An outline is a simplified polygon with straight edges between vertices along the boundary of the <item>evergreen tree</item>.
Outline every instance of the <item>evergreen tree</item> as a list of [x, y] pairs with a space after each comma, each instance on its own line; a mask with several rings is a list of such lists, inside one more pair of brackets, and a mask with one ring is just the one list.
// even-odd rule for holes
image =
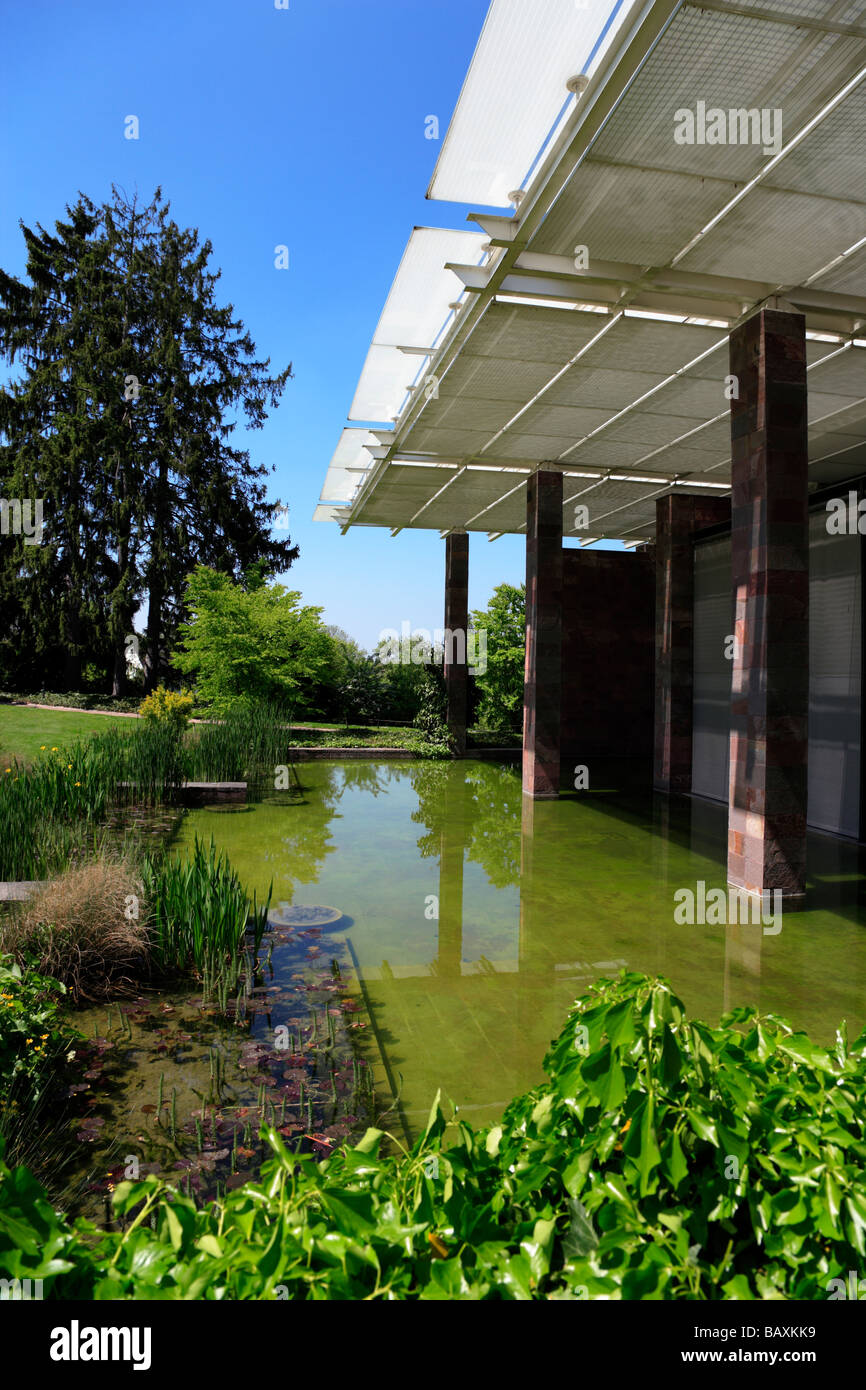
[[282, 394], [292, 366], [273, 376], [231, 305], [220, 307], [214, 293], [220, 274], [209, 269], [212, 245], [174, 223], [160, 190], [144, 207], [114, 188], [111, 201], [99, 208], [82, 195], [53, 233], [22, 227], [27, 249], [27, 282], [0, 271], [0, 351], [23, 372], [0, 393], [0, 484], [4, 498], [43, 498], [45, 532], [41, 546], [26, 545], [24, 537], [3, 536], [0, 545], [0, 595], [7, 620], [0, 642], [0, 676], [6, 683], [80, 686], [84, 658], [107, 669], [114, 693], [121, 693], [126, 671], [126, 644], [136, 610], [145, 600], [148, 608], [144, 658], [146, 686], [151, 690], [165, 672], [183, 610], [185, 577], [200, 563], [239, 578], [257, 564], [263, 576], [288, 569], [298, 548], [269, 534], [281, 502], [266, 501], [265, 470], [231, 442], [238, 423], [259, 429]]

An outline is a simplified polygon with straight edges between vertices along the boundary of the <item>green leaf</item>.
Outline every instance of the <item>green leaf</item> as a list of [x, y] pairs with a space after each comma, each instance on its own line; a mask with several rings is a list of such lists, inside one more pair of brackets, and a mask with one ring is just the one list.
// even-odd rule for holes
[[676, 1188], [688, 1175], [688, 1167], [678, 1135], [674, 1132], [667, 1145], [664, 1157], [663, 1164], [672, 1185]]
[[685, 1111], [688, 1122], [695, 1134], [700, 1138], [718, 1147], [719, 1142], [715, 1123], [698, 1110], [690, 1108]]
[[330, 1189], [322, 1191], [320, 1201], [342, 1232], [355, 1237], [367, 1236], [375, 1227], [373, 1200], [372, 1194], [344, 1189]]
[[208, 1254], [216, 1258], [221, 1258], [223, 1253], [222, 1247], [216, 1236], [211, 1234], [205, 1234], [197, 1239], [195, 1243], [196, 1247], [204, 1253]]
[[658, 1184], [657, 1169], [661, 1161], [661, 1153], [658, 1146], [654, 1121], [654, 1103], [652, 1095], [648, 1095], [634, 1112], [630, 1129], [623, 1144], [623, 1149], [635, 1162], [640, 1178], [639, 1194], [642, 1198], [655, 1189]]
[[435, 1098], [431, 1107], [427, 1123], [423, 1135], [421, 1148], [425, 1146], [428, 1140], [438, 1138], [444, 1132], [447, 1122], [441, 1107], [441, 1090], [437, 1090]]
[[174, 1250], [179, 1251], [183, 1243], [183, 1228], [176, 1212], [170, 1204], [166, 1204], [163, 1209], [163, 1212], [167, 1222], [171, 1243]]
[[611, 1048], [618, 1049], [628, 1046], [634, 1039], [636, 1035], [634, 1016], [634, 1006], [632, 1000], [628, 999], [619, 1004], [614, 1006], [608, 1010], [605, 1020], [605, 1029]]
[[811, 1042], [807, 1035], [803, 1033], [798, 1033], [779, 1041], [778, 1049], [795, 1060], [819, 1070], [830, 1072], [835, 1074], [837, 1069], [828, 1053]]
[[495, 1126], [488, 1132], [485, 1144], [486, 1151], [492, 1158], [498, 1154], [503, 1132], [502, 1126]]
[[664, 1028], [661, 1055], [657, 1071], [660, 1080], [663, 1086], [670, 1088], [675, 1086], [682, 1072], [683, 1060], [674, 1035], [670, 1027], [666, 1024]]
[[583, 1078], [589, 1090], [605, 1112], [618, 1109], [625, 1097], [626, 1089], [622, 1067], [612, 1054], [609, 1042], [599, 1052], [592, 1055], [583, 1062], [581, 1070]]
[[844, 1200], [844, 1208], [848, 1219], [846, 1224], [851, 1242], [862, 1257], [866, 1252], [866, 1197], [861, 1193], [849, 1193]]
[[582, 1203], [573, 1197], [569, 1204], [571, 1219], [568, 1230], [563, 1238], [563, 1255], [566, 1260], [581, 1259], [598, 1247], [599, 1241], [593, 1228], [591, 1218]]
[[744, 1274], [738, 1274], [726, 1282], [722, 1287], [722, 1293], [727, 1300], [739, 1300], [754, 1301], [754, 1295], [749, 1285], [748, 1280]]
[[384, 1132], [378, 1129], [372, 1127], [367, 1129], [362, 1139], [354, 1147], [354, 1152], [366, 1155], [377, 1154], [379, 1146]]

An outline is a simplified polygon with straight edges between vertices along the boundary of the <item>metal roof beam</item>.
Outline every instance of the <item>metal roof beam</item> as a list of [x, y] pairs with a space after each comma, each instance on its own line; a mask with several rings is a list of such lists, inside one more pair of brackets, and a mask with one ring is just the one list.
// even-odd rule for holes
[[[613, 307], [626, 293], [634, 307], [645, 307], [675, 314], [736, 319], [751, 306], [780, 293], [803, 311], [836, 316], [852, 322], [848, 332], [853, 332], [855, 321], [866, 317], [866, 296], [770, 283], [669, 268], [649, 269], [628, 263], [594, 261], [587, 270], [577, 270], [570, 257], [522, 252], [505, 278], [496, 286], [499, 293], [600, 304]], [[482, 293], [490, 287], [493, 272], [488, 268], [450, 263], [447, 268], [453, 271], [471, 293]]]
[[727, 0], [686, 0], [687, 7], [713, 12], [761, 20], [772, 23], [807, 29], [826, 34], [830, 33], [866, 39], [866, 26], [854, 23], [842, 23], [826, 17], [812, 17], [798, 13], [788, 13], [756, 6], [732, 3]]
[[516, 218], [474, 212], [470, 212], [467, 216], [467, 221], [472, 221], [478, 224], [494, 244], [506, 246], [513, 240], [517, 229], [518, 223]]

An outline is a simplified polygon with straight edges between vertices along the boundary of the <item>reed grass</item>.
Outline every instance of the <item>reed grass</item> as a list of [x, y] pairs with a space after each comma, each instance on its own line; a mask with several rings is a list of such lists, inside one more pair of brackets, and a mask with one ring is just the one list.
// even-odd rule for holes
[[254, 893], [251, 909], [245, 889], [222, 851], [218, 853], [213, 839], [206, 845], [196, 836], [190, 858], [147, 856], [141, 864], [152, 962], [160, 974], [182, 974], [194, 968], [204, 979], [206, 991], [212, 989], [218, 992], [221, 1006], [225, 1011], [229, 991], [235, 987], [243, 969], [248, 935], [253, 952], [257, 955], [266, 926], [271, 897], [270, 887], [264, 904], [259, 907]]
[[168, 728], [143, 725], [130, 729], [110, 729], [87, 740], [77, 740], [68, 747], [45, 748], [29, 768], [15, 761], [0, 766], [0, 880], [40, 879], [101, 852], [109, 842], [116, 844], [120, 835], [106, 824], [111, 811], [129, 804], [148, 805], [174, 800], [185, 773], [185, 753], [179, 736]]
[[273, 776], [273, 767], [289, 762], [288, 750], [293, 740], [291, 731], [292, 713], [289, 708], [276, 704], [264, 703], [230, 709], [218, 723], [200, 725], [189, 733], [186, 750], [189, 780], [216, 781], [256, 780]]

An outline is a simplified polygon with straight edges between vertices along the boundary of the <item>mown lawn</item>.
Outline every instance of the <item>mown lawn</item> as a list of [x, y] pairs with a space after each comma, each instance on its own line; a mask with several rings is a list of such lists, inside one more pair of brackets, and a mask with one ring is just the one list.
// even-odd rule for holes
[[[65, 712], [54, 709], [37, 709], [14, 705], [0, 705], [0, 775], [14, 757], [29, 763], [37, 757], [41, 748], [68, 745], [78, 737], [103, 732], [114, 722], [132, 728], [136, 726], [136, 720], [120, 716], [84, 711]], [[341, 724], [309, 726], [297, 724], [292, 742], [298, 745], [331, 747], [338, 746], [405, 747], [410, 741], [408, 730], [381, 726], [347, 728]]]
[[29, 763], [37, 757], [42, 745], [64, 747], [79, 737], [105, 731], [113, 722], [134, 727], [137, 721], [121, 717], [84, 711], [66, 712], [12, 705], [0, 705], [0, 757], [3, 769], [10, 764], [12, 756]]

